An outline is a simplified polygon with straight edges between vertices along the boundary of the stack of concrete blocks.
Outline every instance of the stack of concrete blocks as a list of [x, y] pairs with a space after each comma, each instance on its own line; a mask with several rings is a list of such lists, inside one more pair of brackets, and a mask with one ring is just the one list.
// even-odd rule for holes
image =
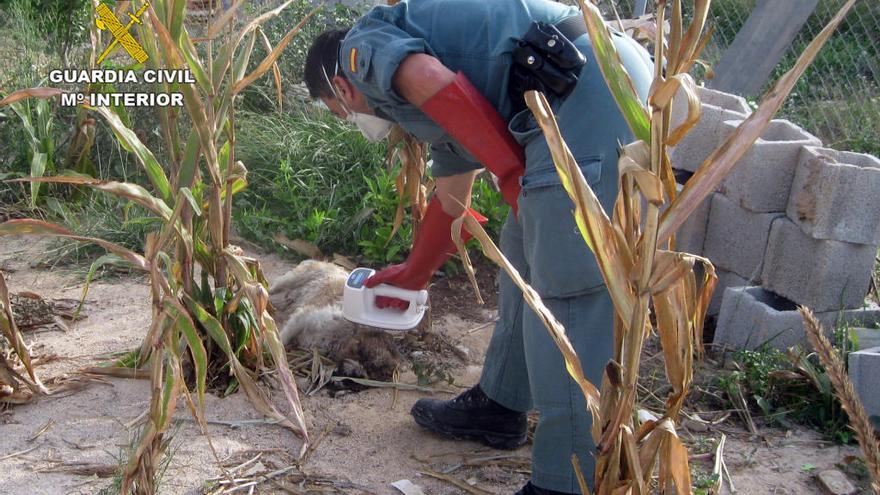
[[[803, 146], [813, 146], [822, 145], [819, 140], [788, 121], [774, 119], [750, 150], [743, 156], [712, 198], [711, 208], [713, 212], [708, 223], [704, 253], [717, 267], [719, 283], [711, 303], [710, 314], [715, 315], [720, 313], [722, 299], [726, 288], [761, 284], [765, 252], [773, 223], [784, 215], [800, 151]], [[742, 121], [737, 120], [723, 122], [721, 134], [725, 139]]]
[[[781, 348], [805, 343], [802, 320], [795, 308], [800, 304], [812, 309], [827, 329], [844, 322], [857, 326], [871, 326], [880, 320], [880, 309], [862, 309], [880, 239], [880, 162], [876, 157], [822, 148], [822, 141], [786, 120], [774, 120], [721, 185], [678, 232], [678, 250], [701, 254], [714, 262], [719, 279], [708, 313], [717, 317], [715, 344], [737, 348], [755, 348], [765, 343]], [[677, 176], [686, 180], [751, 112], [742, 98], [701, 88], [702, 118], [693, 131], [669, 153]], [[672, 126], [683, 121], [686, 110], [681, 103], [673, 109]]]
[[[812, 145], [802, 145], [791, 167], [779, 162], [768, 162], [775, 170], [749, 168], [749, 163], [743, 163], [724, 181], [723, 194], [739, 203], [766, 240], [766, 249], [753, 260], [761, 289], [729, 289], [724, 292], [715, 334], [715, 343], [740, 348], [754, 348], [766, 342], [778, 348], [805, 343], [803, 324], [793, 304], [809, 307], [829, 331], [838, 325], [869, 327], [880, 321], [880, 309], [864, 307], [864, 297], [869, 287], [880, 235], [880, 160], [872, 156], [833, 150]], [[769, 195], [760, 197], [742, 185], [749, 177], [757, 177], [754, 188]], [[788, 188], [770, 184], [774, 178], [789, 182]], [[707, 256], [714, 261], [724, 257], [707, 248]], [[715, 238], [712, 218], [706, 238]], [[785, 201], [769, 197], [771, 192], [782, 196], [784, 190]], [[745, 158], [759, 150], [757, 145]], [[765, 238], [763, 232], [768, 224], [769, 230]]]

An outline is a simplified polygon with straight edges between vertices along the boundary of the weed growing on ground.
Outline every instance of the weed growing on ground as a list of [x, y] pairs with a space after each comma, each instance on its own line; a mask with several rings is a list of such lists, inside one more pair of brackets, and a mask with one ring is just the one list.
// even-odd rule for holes
[[[97, 492], [98, 495], [115, 495], [120, 493], [123, 477], [128, 461], [137, 447], [142, 427], [130, 433], [128, 443], [124, 445], [120, 445], [116, 458], [116, 462], [119, 467], [117, 471], [113, 476], [109, 485]], [[154, 485], [158, 494], [166, 472], [176, 454], [180, 446], [180, 442], [173, 442], [173, 441], [180, 429], [180, 422], [167, 431], [163, 440], [163, 447], [164, 454], [159, 461], [159, 466], [156, 471], [154, 479]]]
[[694, 495], [708, 495], [713, 492], [711, 491], [716, 485], [718, 481], [719, 475], [710, 473], [698, 472], [693, 472], [693, 479], [692, 486]]
[[[846, 416], [833, 392], [828, 375], [814, 354], [808, 354], [796, 346], [785, 352], [765, 345], [755, 350], [740, 350], [734, 353], [733, 360], [737, 369], [718, 378], [718, 386], [729, 395], [734, 394], [737, 387], [741, 388], [748, 404], [769, 424], [787, 428], [800, 424], [817, 429], [836, 442], [849, 443], [854, 440]], [[839, 327], [835, 332], [835, 340], [844, 356], [851, 348], [846, 327]]]

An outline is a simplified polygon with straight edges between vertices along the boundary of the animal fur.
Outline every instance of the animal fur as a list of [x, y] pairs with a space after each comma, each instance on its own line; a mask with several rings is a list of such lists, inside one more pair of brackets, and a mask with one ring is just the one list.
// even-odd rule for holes
[[361, 326], [345, 320], [342, 315], [341, 306], [347, 273], [337, 265], [325, 262], [306, 260], [277, 280], [270, 289], [270, 300], [275, 309], [275, 318], [281, 325], [280, 336], [286, 346], [309, 350], [316, 349], [339, 365], [337, 372], [341, 375], [382, 380], [389, 380], [401, 360], [395, 341], [388, 333]]

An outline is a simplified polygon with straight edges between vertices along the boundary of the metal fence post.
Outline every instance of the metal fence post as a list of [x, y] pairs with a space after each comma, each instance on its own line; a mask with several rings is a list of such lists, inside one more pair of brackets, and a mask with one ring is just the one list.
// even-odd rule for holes
[[710, 88], [746, 96], [752, 96], [758, 94], [772, 72], [818, 4], [818, 0], [759, 0], [745, 24], [736, 36], [733, 42], [724, 53], [715, 68], [715, 77], [709, 84]]
[[637, 18], [645, 14], [647, 5], [647, 0], [635, 0], [635, 2], [632, 14], [632, 18]]

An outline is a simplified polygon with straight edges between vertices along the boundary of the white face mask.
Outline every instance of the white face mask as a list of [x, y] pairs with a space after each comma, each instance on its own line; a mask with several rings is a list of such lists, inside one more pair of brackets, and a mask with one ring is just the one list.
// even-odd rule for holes
[[366, 139], [371, 142], [377, 142], [388, 136], [393, 125], [393, 122], [371, 115], [362, 113], [350, 112], [346, 117], [346, 121], [355, 124]]
[[[352, 111], [344, 102], [335, 89], [322, 64], [322, 71], [334, 97], [339, 103], [346, 115], [345, 120], [357, 126], [359, 130], [366, 139], [371, 142], [377, 142], [388, 136], [393, 125], [393, 122], [371, 115]], [[334, 77], [337, 72], [334, 71]]]

